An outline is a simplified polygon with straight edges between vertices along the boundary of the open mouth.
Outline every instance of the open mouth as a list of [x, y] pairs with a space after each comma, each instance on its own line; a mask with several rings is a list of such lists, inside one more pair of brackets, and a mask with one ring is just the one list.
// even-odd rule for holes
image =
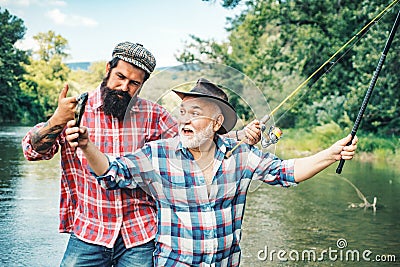
[[182, 130], [181, 130], [183, 135], [188, 136], [192, 136], [194, 134], [193, 130], [192, 130], [188, 128], [182, 128]]

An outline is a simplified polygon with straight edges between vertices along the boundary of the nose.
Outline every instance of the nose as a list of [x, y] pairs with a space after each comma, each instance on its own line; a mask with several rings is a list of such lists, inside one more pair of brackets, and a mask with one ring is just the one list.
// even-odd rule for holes
[[129, 80], [125, 81], [121, 81], [121, 90], [124, 91], [129, 91]]
[[180, 114], [179, 117], [179, 122], [182, 124], [186, 124], [190, 123], [191, 120], [191, 116], [190, 115], [186, 113], [187, 114]]

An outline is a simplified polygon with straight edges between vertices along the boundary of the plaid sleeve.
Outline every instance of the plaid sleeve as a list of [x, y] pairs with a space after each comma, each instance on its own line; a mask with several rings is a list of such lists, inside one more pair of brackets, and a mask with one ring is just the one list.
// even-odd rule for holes
[[121, 160], [121, 158], [117, 158], [106, 154], [109, 162], [109, 166], [106, 172], [102, 175], [97, 176], [91, 169], [91, 174], [95, 176], [98, 182], [102, 187], [106, 189], [113, 190], [123, 188], [132, 189], [138, 187], [132, 176], [129, 169], [128, 165], [126, 164], [127, 160]]
[[34, 131], [36, 131], [41, 128], [44, 124], [44, 122], [43, 122], [36, 125], [26, 134], [21, 143], [24, 157], [28, 160], [30, 161], [47, 160], [52, 159], [54, 155], [58, 152], [59, 148], [59, 141], [61, 137], [59, 135], [56, 140], [53, 144], [52, 146], [46, 153], [42, 154], [34, 150], [34, 149], [31, 142], [31, 135], [32, 135]]
[[[147, 182], [154, 176], [154, 168], [151, 162], [151, 155], [152, 151], [150, 145], [146, 144], [143, 148], [136, 150], [133, 154], [129, 154], [121, 157], [115, 157], [110, 155], [106, 155], [109, 162], [109, 166], [106, 172], [102, 175], [98, 176], [91, 170], [91, 174], [95, 176], [98, 182], [103, 188], [112, 190], [122, 188], [133, 189], [139, 187], [145, 187]], [[142, 175], [146, 175], [146, 181], [143, 180]]]
[[257, 149], [253, 149], [249, 154], [249, 158], [248, 162], [255, 162], [253, 179], [257, 179], [262, 181], [271, 185], [275, 185], [285, 187], [294, 186], [298, 184], [294, 179], [294, 159], [283, 160], [270, 153], [263, 153]]

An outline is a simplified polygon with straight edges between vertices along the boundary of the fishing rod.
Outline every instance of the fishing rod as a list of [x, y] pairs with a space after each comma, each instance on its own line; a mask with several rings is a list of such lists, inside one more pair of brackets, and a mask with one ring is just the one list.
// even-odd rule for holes
[[[384, 48], [375, 71], [372, 78], [368, 89], [366, 93], [360, 109], [356, 119], [355, 123], [351, 132], [351, 140], [347, 144], [347, 146], [351, 144], [355, 136], [368, 103], [377, 80], [385, 60], [387, 54], [395, 35], [397, 29], [400, 23], [400, 9], [396, 18]], [[340, 174], [344, 165], [345, 161], [344, 159], [341, 159], [337, 168], [336, 171], [337, 174]]]
[[[318, 74], [320, 74], [314, 82], [314, 83], [322, 76], [321, 71], [329, 64], [333, 65], [332, 60], [342, 51], [350, 44], [356, 40], [357, 42], [365, 34], [372, 25], [372, 24], [377, 22], [382, 16], [396, 4], [400, 1], [399, 0], [395, 0], [384, 9], [358, 32], [349, 40], [341, 47], [327, 60], [318, 68], [292, 92], [276, 107], [268, 114], [263, 117], [260, 121], [260, 123], [262, 126], [261, 130], [263, 133], [266, 128], [265, 124], [276, 112], [280, 108], [291, 98], [299, 92], [304, 86], [308, 84], [311, 79]], [[279, 139], [282, 133], [279, 128], [275, 127], [271, 127], [268, 135], [270, 139], [267, 143], [271, 144], [276, 143]], [[245, 139], [243, 139], [229, 151], [226, 153], [225, 158], [229, 158], [232, 154], [240, 145], [244, 143]]]

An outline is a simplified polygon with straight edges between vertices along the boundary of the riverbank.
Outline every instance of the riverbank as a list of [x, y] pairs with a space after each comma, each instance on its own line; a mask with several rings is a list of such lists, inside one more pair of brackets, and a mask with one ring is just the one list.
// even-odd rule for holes
[[[343, 131], [334, 125], [326, 125], [324, 126], [316, 127], [310, 131], [306, 131], [303, 129], [283, 129], [283, 134], [281, 139], [276, 146], [275, 153], [280, 156], [285, 158], [292, 157], [301, 157], [310, 155], [328, 147], [341, 138], [342, 138], [348, 134]], [[372, 162], [389, 165], [398, 168], [397, 164], [400, 160], [400, 141], [398, 137], [384, 137], [374, 136], [370, 134], [356, 133], [359, 139], [357, 153], [354, 159], [364, 162]]]

